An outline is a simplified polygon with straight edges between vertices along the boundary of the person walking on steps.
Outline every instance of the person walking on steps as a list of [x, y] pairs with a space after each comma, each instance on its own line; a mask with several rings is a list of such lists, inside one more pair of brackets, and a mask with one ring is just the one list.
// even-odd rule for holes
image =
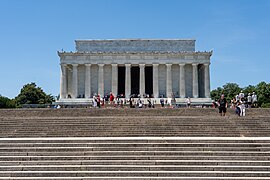
[[220, 99], [218, 101], [219, 112], [221, 116], [225, 116], [226, 114], [228, 104], [226, 99], [224, 95], [225, 94], [222, 94]]

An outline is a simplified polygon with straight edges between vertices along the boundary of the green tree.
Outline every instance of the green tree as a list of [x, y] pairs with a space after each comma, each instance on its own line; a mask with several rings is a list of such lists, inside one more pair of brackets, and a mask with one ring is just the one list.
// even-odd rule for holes
[[6, 97], [0, 95], [0, 108], [15, 108], [16, 106], [15, 100], [14, 99], [10, 99]]
[[37, 87], [37, 85], [36, 84], [32, 82], [32, 83], [24, 85], [20, 92], [20, 93], [15, 99], [19, 107], [20, 106], [24, 104], [43, 104], [52, 103], [54, 99], [52, 95], [48, 94], [47, 94], [43, 91], [41, 87]]
[[244, 94], [247, 95], [250, 93], [251, 93], [251, 96], [254, 91], [257, 95], [257, 88], [254, 86], [250, 85], [244, 88], [243, 89]]
[[234, 83], [228, 83], [224, 85], [223, 88], [223, 93], [227, 99], [228, 100], [230, 100], [234, 98], [235, 96], [236, 95], [240, 93], [242, 89], [240, 88], [238, 84]]
[[210, 94], [212, 99], [216, 100], [220, 98], [221, 94], [224, 94], [227, 100], [229, 101], [235, 97], [235, 95], [240, 93], [241, 89], [238, 84], [234, 83], [228, 83], [224, 85], [222, 86], [224, 87], [219, 87], [216, 89], [212, 90]]
[[217, 100], [218, 100], [223, 92], [223, 88], [219, 87], [218, 88], [211, 91], [210, 94], [212, 99], [216, 101]]
[[257, 84], [256, 89], [257, 89], [256, 93], [257, 91], [258, 102], [258, 106], [261, 107], [263, 105], [265, 108], [265, 104], [269, 104], [270, 102], [270, 83], [268, 84], [265, 82], [259, 82], [261, 83]]

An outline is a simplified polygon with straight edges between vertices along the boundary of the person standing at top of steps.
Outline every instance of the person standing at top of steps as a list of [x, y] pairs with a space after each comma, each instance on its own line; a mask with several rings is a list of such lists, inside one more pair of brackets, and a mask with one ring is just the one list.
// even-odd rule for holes
[[220, 99], [218, 100], [219, 112], [221, 116], [225, 116], [228, 104], [226, 99], [224, 95], [225, 94], [222, 94]]

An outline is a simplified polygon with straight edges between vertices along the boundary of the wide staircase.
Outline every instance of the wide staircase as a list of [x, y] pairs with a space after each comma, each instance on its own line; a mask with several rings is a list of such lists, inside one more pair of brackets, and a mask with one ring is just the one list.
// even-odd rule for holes
[[158, 179], [197, 179], [250, 179], [254, 180], [261, 179], [270, 179], [270, 113], [269, 109], [248, 110], [246, 118], [234, 116], [233, 111], [229, 111], [227, 117], [219, 117], [215, 109], [87, 109], [36, 109], [34, 110], [0, 110], [0, 179], [79, 179], [123, 179], [153, 180]]

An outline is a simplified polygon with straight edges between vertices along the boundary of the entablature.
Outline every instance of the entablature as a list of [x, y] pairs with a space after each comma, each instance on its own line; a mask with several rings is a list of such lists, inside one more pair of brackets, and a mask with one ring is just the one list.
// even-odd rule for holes
[[103, 61], [108, 64], [113, 63], [122, 63], [123, 61], [135, 63], [137, 61], [151, 63], [151, 62], [168, 61], [178, 61], [185, 62], [185, 61], [189, 62], [200, 61], [210, 61], [210, 58], [212, 54], [212, 51], [208, 52], [207, 51], [203, 52], [164, 52], [140, 52], [142, 53], [134, 52], [124, 52], [126, 53], [120, 52], [66, 52], [62, 51], [64, 52], [57, 52], [61, 59], [61, 62], [66, 61], [80, 61], [80, 63], [88, 63], [97, 61], [98, 62]]

